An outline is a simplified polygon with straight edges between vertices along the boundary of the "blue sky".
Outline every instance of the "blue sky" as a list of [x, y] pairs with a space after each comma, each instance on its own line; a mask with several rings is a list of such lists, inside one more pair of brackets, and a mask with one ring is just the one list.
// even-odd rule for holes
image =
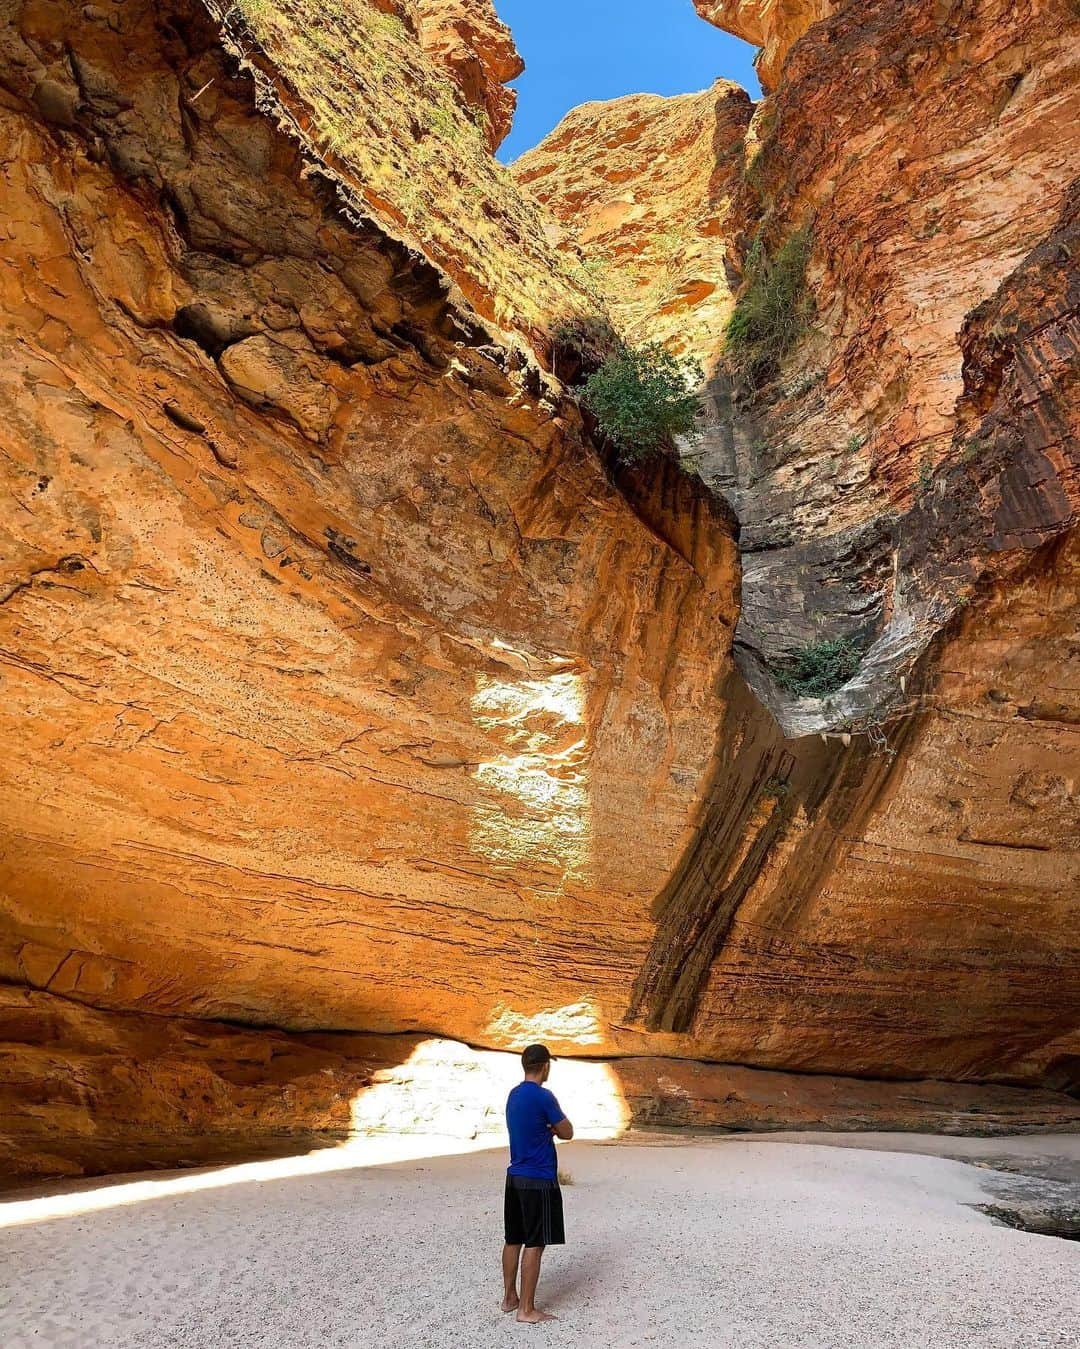
[[510, 26], [527, 69], [515, 83], [519, 96], [513, 129], [497, 155], [506, 163], [539, 142], [571, 108], [585, 101], [614, 98], [629, 93], [677, 94], [705, 89], [719, 76], [737, 81], [756, 98], [761, 94], [752, 66], [753, 48], [698, 18], [691, 0], [494, 0], [500, 17]]

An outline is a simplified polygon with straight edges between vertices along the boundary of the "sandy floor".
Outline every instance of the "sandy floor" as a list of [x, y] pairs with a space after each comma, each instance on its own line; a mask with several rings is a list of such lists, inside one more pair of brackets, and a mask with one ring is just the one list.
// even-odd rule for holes
[[665, 1146], [570, 1144], [561, 1156], [575, 1183], [565, 1191], [569, 1245], [547, 1253], [541, 1290], [562, 1319], [549, 1327], [522, 1327], [498, 1313], [502, 1151], [364, 1165], [372, 1156], [319, 1155], [318, 1169], [280, 1162], [93, 1187], [81, 1182], [52, 1188], [48, 1200], [20, 1194], [0, 1206], [0, 1345], [23, 1346], [171, 1346], [177, 1349], [439, 1346], [467, 1349], [526, 1343], [605, 1349], [636, 1345], [790, 1349], [794, 1346], [926, 1349], [1032, 1349], [1036, 1346], [1080, 1346], [1080, 1243], [1004, 1229], [969, 1206], [986, 1201], [988, 1172], [941, 1157], [771, 1140], [719, 1139]]

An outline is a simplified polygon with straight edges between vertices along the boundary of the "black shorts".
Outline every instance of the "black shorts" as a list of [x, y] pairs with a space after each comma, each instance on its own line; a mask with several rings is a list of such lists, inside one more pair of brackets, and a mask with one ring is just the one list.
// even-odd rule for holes
[[561, 1191], [557, 1182], [507, 1175], [504, 1199], [504, 1220], [505, 1242], [510, 1245], [538, 1247], [565, 1243], [563, 1211]]

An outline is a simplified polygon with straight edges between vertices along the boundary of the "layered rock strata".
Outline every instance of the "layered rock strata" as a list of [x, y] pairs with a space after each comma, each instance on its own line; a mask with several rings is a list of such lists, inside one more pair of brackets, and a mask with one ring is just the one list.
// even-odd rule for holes
[[[506, 121], [508, 90], [498, 94], [500, 73], [516, 67], [515, 53], [487, 0], [232, 0], [207, 0], [205, 8], [219, 24], [222, 44], [252, 82], [257, 105], [298, 144], [309, 169], [331, 180], [347, 216], [401, 240], [410, 251], [435, 263], [475, 317], [506, 338], [519, 338], [542, 351], [548, 318], [555, 313], [587, 312], [596, 302], [589, 279], [575, 273], [548, 241], [540, 213], [488, 151]], [[462, 50], [464, 41], [475, 41], [476, 66]]]
[[[1073, 630], [1076, 596], [1078, 270], [1076, 266], [1076, 20], [1064, 6], [1030, 5], [1021, 35], [1003, 6], [701, 6], [718, 22], [774, 51], [775, 94], [717, 147], [673, 134], [683, 106], [709, 106], [715, 93], [657, 102], [647, 136], [638, 98], [584, 106], [514, 169], [600, 265], [619, 258], [609, 306], [634, 336], [651, 330], [698, 356], [710, 372], [708, 432], [686, 453], [738, 513], [744, 584], [735, 654], [755, 696], [727, 696], [718, 767], [694, 845], [658, 900], [659, 927], [630, 1006], [635, 1024], [692, 1035], [740, 1061], [837, 1070], [898, 1073], [916, 1041], [919, 1062], [949, 1077], [1009, 1071], [1075, 1075], [1080, 984], [1075, 897], [1080, 885], [1077, 713], [1080, 670]], [[648, 301], [665, 275], [693, 265], [698, 239], [663, 260], [639, 244], [640, 220], [655, 220], [676, 182], [696, 185], [679, 219], [715, 221], [730, 294], [750, 289], [754, 264], [806, 229], [813, 239], [804, 292], [816, 309], [764, 387], [748, 387], [729, 371], [722, 323], [674, 320]], [[824, 697], [796, 697], [781, 680], [793, 656], [840, 638], [860, 655], [854, 676]], [[666, 139], [679, 158], [656, 153]]]
[[[53, 995], [0, 987], [0, 1182], [40, 1175], [75, 1175], [238, 1160], [344, 1145], [357, 1136], [415, 1134], [499, 1146], [505, 1136], [502, 1102], [521, 1072], [517, 1057], [412, 1035], [290, 1035], [188, 1019], [96, 1011]], [[608, 1137], [639, 1128], [899, 1128], [951, 1133], [1010, 1134], [1080, 1125], [1080, 1104], [1049, 1091], [930, 1082], [888, 1083], [768, 1072], [647, 1057], [621, 1059], [610, 1065], [564, 1060], [558, 1066], [558, 1091], [571, 1104], [578, 1136]]]
[[[0, 954], [7, 1024], [8, 1149], [25, 1170], [130, 1166], [345, 1135], [377, 1069], [397, 1078], [391, 1047], [315, 1032], [408, 1032], [503, 1049], [540, 1037], [564, 1055], [612, 1059], [622, 1122], [811, 1124], [970, 1121], [972, 1109], [1033, 1126], [1076, 1121], [1070, 1103], [1010, 1087], [1076, 1088], [1080, 1058], [1075, 467], [1075, 209], [1064, 180], [1070, 142], [1067, 17], [1036, 4], [1019, 48], [992, 0], [936, 20], [926, 5], [846, 6], [791, 46], [770, 120], [728, 87], [666, 105], [640, 101], [620, 159], [617, 109], [604, 113], [583, 166], [609, 152], [623, 184], [594, 173], [563, 236], [487, 154], [475, 90], [451, 82], [419, 2], [63, 5], [21, 0], [0, 37], [6, 245], [0, 271], [0, 433], [10, 508], [2, 516]], [[604, 302], [572, 260], [589, 242], [671, 276], [681, 299], [663, 315], [665, 284], [610, 298], [646, 336], [655, 300], [657, 331], [717, 365], [721, 326], [759, 222], [770, 249], [813, 214], [816, 320], [773, 385], [750, 395], [717, 371], [704, 469], [739, 511], [748, 577], [741, 620], [734, 520], [724, 503], [665, 460], [632, 472], [604, 469], [572, 403], [540, 368], [558, 321]], [[827, 706], [786, 697], [770, 671], [817, 633], [866, 636], [863, 672]], [[937, 245], [912, 196], [926, 172], [939, 198], [970, 203], [971, 226]], [[681, 183], [690, 229], [670, 256], [650, 242], [664, 196]], [[664, 121], [693, 164], [633, 162]], [[895, 1079], [891, 1085], [812, 1081], [791, 1106], [791, 1072]], [[736, 172], [740, 127], [759, 150], [746, 180]], [[918, 145], [911, 132], [920, 98], [939, 118]], [[837, 460], [836, 438], [865, 423], [873, 435]], [[861, 179], [836, 147], [843, 134], [862, 145]], [[918, 493], [907, 479], [925, 445], [934, 455]], [[906, 1088], [926, 1077], [999, 1086]], [[776, 1070], [698, 1069], [691, 1057]], [[632, 208], [605, 218], [610, 191]]]
[[[747, 126], [747, 105], [730, 89], [670, 100], [625, 99], [578, 108], [514, 172], [587, 250], [616, 317], [634, 338], [649, 332], [698, 357], [711, 375], [706, 433], [691, 452], [693, 464], [731, 501], [740, 519], [744, 569], [737, 651], [742, 669], [789, 734], [875, 724], [905, 709], [904, 686], [915, 664], [960, 605], [1073, 526], [1077, 502], [1077, 425], [1075, 413], [1075, 203], [1067, 193], [1080, 155], [1080, 20], [1051, 0], [1026, 6], [1021, 36], [1011, 4], [953, 5], [946, 15], [919, 0], [883, 8], [852, 1], [839, 7], [789, 3], [698, 6], [721, 25], [763, 44], [802, 37], [783, 66], [784, 80]], [[813, 237], [802, 293], [787, 300], [805, 311], [801, 336], [765, 388], [749, 389], [730, 378], [723, 359], [732, 292], [800, 233]], [[839, 638], [861, 654], [858, 671], [827, 699], [794, 698], [779, 677], [800, 651]], [[1011, 405], [980, 426], [993, 396], [977, 366], [987, 353], [967, 350], [967, 316], [982, 303], [1009, 310], [1009, 322], [995, 328], [999, 369], [1012, 371]], [[680, 134], [715, 108], [717, 134]], [[1025, 388], [1017, 388], [1017, 366], [1028, 365]], [[701, 311], [687, 301], [708, 292]]]
[[674, 470], [640, 483], [635, 515], [583, 439], [577, 414], [452, 301], [439, 274], [381, 234], [344, 218], [336, 194], [252, 105], [259, 86], [238, 70], [199, 8], [123, 4], [118, 32], [95, 16], [69, 15], [62, 43], [51, 5], [19, 8], [19, 50], [8, 55], [4, 393], [13, 511], [5, 522], [4, 743], [23, 746], [4, 777], [3, 975], [99, 1005], [288, 1026], [440, 1031], [503, 1044], [542, 1011], [561, 1045], [607, 1044], [650, 936], [649, 904], [686, 844], [711, 757], [734, 612], [735, 550], [725, 513]]
[[[886, 843], [893, 913], [920, 912], [917, 942], [972, 940], [1003, 973], [1019, 940], [1029, 953], [990, 997], [985, 1047], [1014, 1066], [1075, 1078], [1080, 1026], [1075, 896], [1080, 890], [1080, 653], [1075, 640], [1080, 444], [1080, 283], [1076, 186], [1079, 24], [1070, 8], [1041, 2], [1016, 10], [989, 2], [940, 9], [916, 3], [879, 8], [853, 3], [833, 7], [791, 48], [775, 93], [755, 119], [757, 135], [740, 204], [745, 249], [755, 237], [772, 251], [802, 227], [813, 231], [808, 283], [817, 311], [775, 380], [749, 396], [720, 369], [712, 385], [717, 426], [703, 456], [740, 515], [744, 578], [737, 653], [742, 669], [790, 731], [828, 727], [909, 744], [893, 771], [893, 804], [871, 823], [854, 853]], [[773, 677], [777, 665], [799, 647], [842, 634], [864, 650], [855, 678], [825, 701], [792, 699]], [[825, 881], [825, 895], [873, 893], [845, 868]], [[945, 998], [933, 1002], [923, 1033], [949, 1032]], [[946, 925], [929, 916], [937, 902], [959, 907]], [[1033, 977], [1011, 982], [1031, 957]], [[1043, 1030], [1029, 1039], [1029, 1008]]]
[[[743, 244], [773, 255], [801, 229], [813, 233], [805, 291], [815, 311], [777, 378], [750, 398], [720, 372], [713, 384], [713, 428], [698, 462], [729, 496], [740, 516], [745, 569], [739, 638], [742, 667], [791, 732], [871, 722], [905, 706], [903, 679], [952, 614], [1011, 566], [1023, 571], [1037, 550], [1071, 527], [1076, 514], [1076, 410], [1057, 390], [1075, 379], [1075, 283], [1068, 260], [1049, 289], [1037, 278], [1040, 250], [1068, 250], [1076, 216], [1067, 194], [1078, 156], [1078, 21], [1059, 5], [1029, 5], [1020, 37], [1011, 5], [954, 6], [946, 17], [918, 2], [881, 10], [851, 2], [808, 31], [786, 61], [783, 80], [760, 116], [761, 143], [749, 164], [740, 206]], [[965, 352], [965, 322], [977, 305], [1000, 302], [1012, 308], [1012, 326], [1000, 335], [1011, 367], [1030, 362], [1031, 374], [1011, 422], [997, 415], [998, 448], [989, 455], [968, 397], [980, 355]], [[774, 676], [796, 652], [824, 639], [848, 639], [862, 655], [859, 671], [833, 698], [815, 705], [789, 697]], [[968, 509], [957, 511], [952, 489], [958, 481]], [[969, 514], [957, 541], [954, 520]]]

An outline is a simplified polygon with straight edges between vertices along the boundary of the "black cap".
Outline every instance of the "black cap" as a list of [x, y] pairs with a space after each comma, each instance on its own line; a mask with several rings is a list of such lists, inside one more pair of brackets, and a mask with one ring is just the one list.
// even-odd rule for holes
[[551, 1056], [547, 1048], [541, 1044], [533, 1044], [526, 1047], [522, 1053], [521, 1059], [524, 1070], [528, 1072], [540, 1068], [551, 1060]]

